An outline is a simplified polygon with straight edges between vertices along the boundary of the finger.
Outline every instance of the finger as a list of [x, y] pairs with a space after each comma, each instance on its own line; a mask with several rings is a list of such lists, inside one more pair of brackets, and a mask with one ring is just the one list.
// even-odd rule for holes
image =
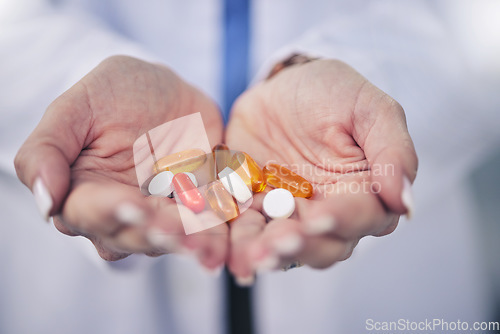
[[[100, 247], [97, 251], [104, 259], [121, 257], [125, 254], [140, 253], [156, 256], [167, 253], [180, 252], [182, 241], [186, 238], [176, 205], [171, 199], [154, 197], [144, 198], [135, 188], [121, 184], [105, 185], [89, 182], [81, 184], [72, 191], [65, 205], [63, 213], [65, 218], [64, 224], [70, 231], [74, 231], [87, 237]], [[90, 200], [89, 194], [95, 194]], [[62, 218], [57, 220], [63, 222]]]
[[153, 217], [147, 221], [147, 227], [146, 236], [149, 243], [154, 248], [149, 250], [144, 250], [148, 254], [165, 254], [177, 252], [183, 252], [183, 242], [186, 238], [186, 235], [177, 205], [173, 200], [165, 198], [153, 197], [151, 196], [146, 199], [149, 205], [153, 206], [155, 209]]
[[[116, 261], [122, 259], [126, 257], [132, 253], [132, 251], [127, 251], [125, 247], [121, 247], [115, 243], [110, 242], [104, 238], [97, 238], [93, 236], [84, 236], [92, 242], [99, 256], [103, 259], [107, 261]], [[53, 221], [54, 225], [60, 232], [69, 236], [78, 236], [81, 235], [71, 229], [64, 221], [60, 215], [53, 216]]]
[[33, 191], [38, 208], [45, 219], [59, 212], [62, 204], [70, 185], [70, 165], [75, 161], [81, 150], [85, 146], [92, 120], [92, 115], [87, 104], [85, 88], [78, 84], [62, 95], [49, 106], [39, 124], [19, 150], [14, 161], [17, 174], [20, 180]]
[[128, 257], [131, 253], [127, 252], [123, 252], [112, 248], [102, 239], [97, 237], [89, 236], [85, 237], [90, 240], [94, 246], [98, 254], [103, 260], [108, 261], [117, 261]]
[[71, 229], [63, 220], [61, 216], [60, 215], [57, 215], [53, 216], [53, 223], [57, 230], [62, 233], [69, 236], [79, 236], [79, 234]]
[[399, 215], [393, 214], [395, 215], [390, 215], [392, 216], [389, 221], [389, 224], [387, 228], [381, 232], [377, 234], [374, 235], [380, 237], [393, 233], [391, 232], [394, 232], [398, 225], [400, 217], [400, 215]]
[[334, 235], [347, 240], [359, 238], [368, 235], [378, 235], [388, 228], [391, 224], [396, 214], [391, 213], [386, 209], [377, 196], [370, 191], [369, 183], [363, 186], [365, 181], [354, 176], [336, 184], [335, 192], [331, 194], [324, 200], [312, 201], [296, 201], [298, 214], [302, 222], [301, 228], [304, 233], [310, 235]]
[[[229, 245], [228, 247], [229, 239], [229, 232], [227, 224], [223, 223], [200, 232], [188, 235], [182, 243], [191, 250], [197, 258], [200, 263], [209, 273], [218, 274], [222, 269], [222, 267], [226, 261]], [[202, 212], [200, 219], [207, 219]], [[210, 213], [207, 212], [205, 215]]]
[[230, 224], [230, 252], [228, 264], [229, 270], [235, 277], [236, 282], [240, 285], [245, 286], [251, 285], [254, 280], [254, 269], [249, 259], [248, 248], [259, 236], [264, 228], [266, 223], [265, 218], [261, 213], [253, 209], [249, 209], [243, 213]]
[[90, 235], [100, 237], [111, 237], [117, 234], [118, 231], [126, 226], [134, 225], [139, 226], [145, 224], [145, 221], [153, 214], [153, 209], [140, 192], [135, 187], [113, 182], [106, 182], [89, 181], [78, 184], [69, 194], [62, 210], [62, 218], [71, 230], [83, 235]]
[[[373, 98], [373, 91], [378, 89], [368, 82], [363, 87], [359, 94], [360, 98], [357, 102], [353, 120], [353, 128], [354, 138], [363, 150], [370, 165], [373, 183], [386, 206], [396, 213], [411, 216], [413, 209], [413, 202], [410, 187], [416, 176], [418, 161], [415, 149], [407, 128], [405, 115], [401, 106], [394, 100], [380, 90], [378, 96]], [[365, 91], [371, 91], [371, 93], [364, 94]]]
[[318, 269], [324, 269], [331, 266], [337, 262], [345, 260], [350, 257], [354, 248], [357, 244], [357, 240], [346, 241], [341, 239], [328, 236], [311, 236], [305, 238], [304, 246], [302, 250], [295, 255], [292, 259], [298, 259], [303, 264]]
[[249, 255], [250, 261], [253, 267], [260, 271], [277, 269], [283, 261], [298, 254], [304, 244], [303, 236], [300, 229], [300, 223], [294, 219], [276, 219], [269, 222], [263, 231], [259, 236], [252, 244], [249, 249]]

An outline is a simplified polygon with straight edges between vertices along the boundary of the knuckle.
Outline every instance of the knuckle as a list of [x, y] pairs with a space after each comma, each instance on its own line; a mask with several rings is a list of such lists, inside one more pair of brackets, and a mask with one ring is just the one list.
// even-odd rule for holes
[[157, 250], [153, 250], [155, 251], [151, 251], [145, 252], [145, 255], [149, 257], [156, 258], [166, 254], [168, 254], [168, 252], [164, 252]]
[[98, 253], [98, 254], [102, 259], [106, 261], [111, 262], [117, 261], [125, 258], [129, 256], [131, 254], [126, 253], [118, 252], [111, 250], [101, 244], [101, 245], [95, 247]]
[[338, 262], [338, 259], [337, 259], [329, 258], [331, 259], [320, 261], [314, 261], [306, 264], [310, 267], [314, 269], [318, 269], [322, 270], [330, 268]]
[[119, 252], [112, 250], [104, 244], [103, 240], [99, 238], [91, 236], [85, 235], [86, 238], [91, 241], [95, 248], [98, 254], [102, 259], [106, 261], [111, 262], [117, 261], [125, 258], [129, 256], [131, 254], [127, 253]]
[[53, 222], [56, 229], [60, 232], [66, 235], [71, 236], [77, 236], [80, 234], [75, 233], [71, 228], [67, 226], [60, 216], [54, 216], [53, 218]]
[[129, 254], [117, 253], [112, 251], [102, 250], [98, 250], [98, 253], [100, 257], [104, 260], [108, 262], [114, 262], [125, 258], [129, 256]]

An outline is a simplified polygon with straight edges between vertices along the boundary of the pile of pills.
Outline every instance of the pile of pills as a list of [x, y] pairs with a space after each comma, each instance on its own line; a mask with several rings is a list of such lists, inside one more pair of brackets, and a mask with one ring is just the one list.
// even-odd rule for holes
[[[190, 149], [163, 157], [154, 164], [153, 169], [154, 177], [151, 178], [147, 187], [149, 194], [162, 197], [172, 197], [174, 192], [179, 201], [195, 213], [202, 212], [207, 205], [223, 220], [228, 221], [239, 215], [238, 203], [243, 204], [250, 200], [254, 193], [263, 192], [267, 186], [275, 188], [267, 193], [263, 202], [263, 209], [266, 215], [273, 219], [290, 217], [295, 209], [294, 197], [310, 198], [313, 194], [313, 188], [310, 182], [299, 175], [282, 166], [272, 163], [267, 164], [262, 170], [247, 153], [230, 151], [226, 145], [218, 144], [212, 150], [211, 154], [207, 154], [201, 149]], [[195, 174], [198, 169], [208, 163], [210, 174], [211, 181], [205, 189], [204, 194], [200, 192]]]

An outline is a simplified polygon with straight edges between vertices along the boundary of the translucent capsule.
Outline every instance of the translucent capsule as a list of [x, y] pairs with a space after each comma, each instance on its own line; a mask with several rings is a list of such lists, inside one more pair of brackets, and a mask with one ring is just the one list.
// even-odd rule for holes
[[228, 192], [220, 181], [216, 181], [209, 186], [205, 193], [205, 196], [209, 204], [212, 209], [217, 215], [219, 217], [225, 221], [228, 221], [238, 216], [239, 212], [238, 207], [232, 195]]
[[175, 191], [182, 204], [190, 209], [196, 213], [203, 211], [205, 204], [205, 200], [188, 175], [184, 173], [179, 173], [174, 175], [172, 182]]
[[[215, 175], [217, 175], [225, 168], [229, 165], [231, 158], [231, 153], [226, 145], [222, 143], [215, 145], [212, 149], [213, 160], [215, 165], [214, 167], [214, 171]], [[217, 177], [214, 178], [217, 179]]]
[[277, 164], [272, 163], [268, 163], [263, 170], [265, 178], [266, 183], [271, 186], [277, 188], [282, 188], [287, 190], [291, 192], [293, 196], [298, 197], [310, 198], [313, 194], [313, 188], [310, 182], [305, 179], [299, 175], [284, 167]]
[[266, 187], [266, 183], [264, 178], [264, 174], [261, 168], [257, 164], [247, 153], [241, 152], [236, 152], [233, 156], [231, 161], [230, 166], [243, 180], [248, 187], [254, 192], [262, 192]]
[[229, 149], [227, 145], [223, 143], [218, 143], [220, 144], [216, 144], [212, 149], [213, 152], [219, 150], [224, 150], [228, 151]]
[[162, 171], [170, 171], [175, 174], [185, 172], [190, 172], [194, 171], [200, 167], [206, 160], [206, 155], [204, 151], [200, 149], [189, 149], [176, 153], [168, 155], [158, 160], [154, 166], [154, 174], [158, 173]]

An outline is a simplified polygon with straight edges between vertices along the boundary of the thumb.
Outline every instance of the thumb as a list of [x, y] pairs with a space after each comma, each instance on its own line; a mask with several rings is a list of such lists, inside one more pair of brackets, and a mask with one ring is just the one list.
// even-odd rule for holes
[[[362, 148], [370, 165], [373, 189], [390, 210], [398, 214], [406, 214], [410, 219], [414, 209], [413, 199], [411, 191], [411, 185], [416, 177], [418, 161], [415, 149], [407, 128], [405, 115], [403, 109], [395, 100], [384, 94], [382, 98], [370, 103], [369, 111], [357, 116], [363, 118], [364, 122], [354, 122], [355, 133], [360, 134], [359, 138], [355, 138]], [[366, 117], [373, 119], [366, 123]]]
[[20, 180], [33, 192], [37, 206], [44, 219], [48, 220], [48, 217], [60, 212], [61, 207], [70, 186], [70, 167], [76, 159], [85, 145], [87, 136], [89, 132], [92, 116], [87, 99], [86, 89], [82, 86], [77, 84], [54, 101], [47, 109], [39, 124], [18, 151], [14, 161], [16, 172]]

